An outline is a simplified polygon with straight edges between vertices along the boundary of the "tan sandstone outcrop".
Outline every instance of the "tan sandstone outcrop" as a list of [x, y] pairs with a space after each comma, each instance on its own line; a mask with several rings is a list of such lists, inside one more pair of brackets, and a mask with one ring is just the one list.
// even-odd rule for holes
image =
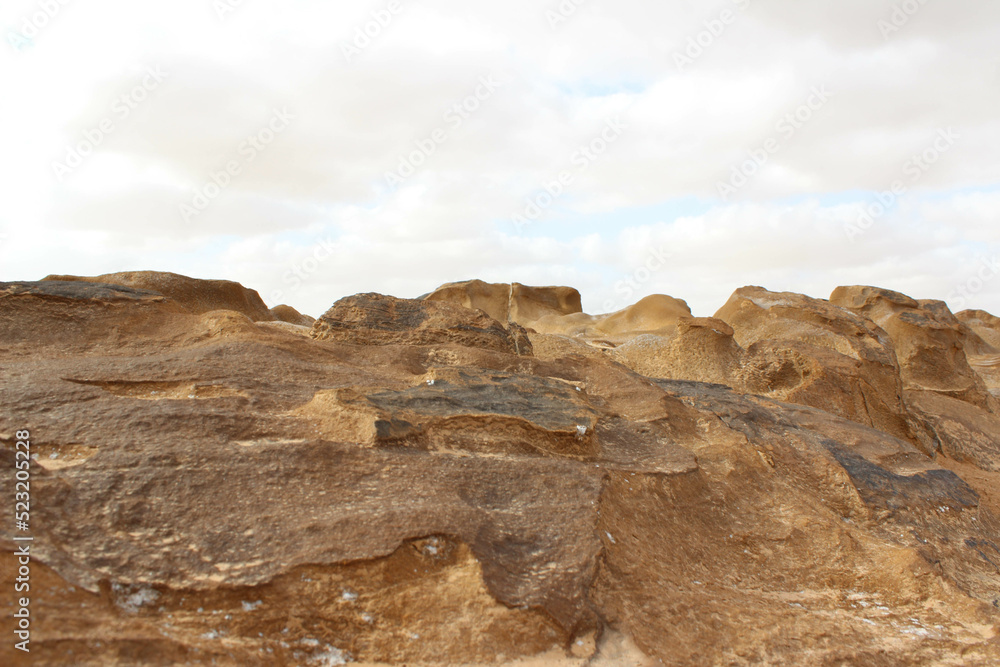
[[966, 349], [968, 361], [972, 369], [982, 378], [988, 389], [994, 397], [1000, 398], [1000, 319], [984, 311], [978, 310], [966, 310], [955, 315], [964, 325], [969, 327], [979, 338], [981, 342], [972, 349]]
[[818, 408], [918, 443], [928, 451], [935, 449], [932, 439], [908, 413], [903, 403], [903, 387], [892, 341], [888, 334], [870, 319], [827, 301], [790, 293], [774, 293], [759, 287], [747, 287], [737, 290], [715, 316], [733, 326], [735, 340], [748, 351], [733, 383], [740, 389]]
[[549, 315], [534, 322], [529, 326], [540, 333], [556, 334], [573, 337], [597, 346], [613, 347], [630, 340], [637, 336], [652, 335], [661, 337], [673, 335], [680, 320], [691, 317], [691, 311], [684, 301], [666, 295], [656, 294], [645, 297], [633, 305], [612, 313], [593, 316], [582, 313], [566, 315]]
[[[230, 308], [200, 313], [157, 291], [83, 281], [0, 282], [0, 472], [12, 490], [20, 430], [31, 430], [32, 665], [249, 665], [570, 666], [932, 664], [993, 665], [1000, 661], [1000, 484], [995, 412], [945, 392], [913, 389], [901, 405], [917, 410], [942, 444], [934, 453], [890, 431], [899, 424], [876, 420], [899, 397], [890, 393], [864, 408], [843, 401], [841, 394], [881, 387], [896, 344], [864, 316], [801, 297], [744, 289], [719, 313], [731, 319], [692, 318], [661, 298], [650, 313], [614, 319], [620, 343], [533, 331], [455, 302], [364, 294], [340, 299], [302, 336], [298, 324], [259, 322]], [[0, 595], [0, 664], [19, 664], [11, 641], [14, 599]], [[12, 562], [13, 524], [0, 523], [4, 562]], [[761, 393], [683, 375], [761, 383]], [[13, 591], [15, 568], [0, 569], [0, 590]]]
[[270, 321], [275, 319], [256, 291], [244, 287], [238, 283], [224, 280], [202, 280], [167, 272], [149, 271], [131, 271], [88, 277], [61, 275], [47, 276], [44, 281], [79, 281], [115, 285], [156, 292], [172, 299], [195, 315], [218, 310], [230, 310], [242, 313], [254, 321]]
[[838, 287], [830, 297], [830, 301], [870, 318], [886, 331], [892, 339], [905, 388], [911, 391], [931, 391], [963, 400], [983, 408], [994, 410], [998, 406], [979, 375], [970, 367], [963, 343], [968, 339], [968, 329], [948, 309], [943, 302], [928, 301], [920, 302], [899, 293], [872, 287]]
[[526, 355], [531, 355], [531, 345], [524, 329], [512, 321], [505, 326], [482, 311], [434, 300], [403, 299], [371, 293], [357, 295], [339, 300], [313, 324], [313, 334], [315, 338], [359, 345], [428, 345], [453, 344], [464, 347], [493, 350]]
[[290, 306], [282, 304], [271, 308], [270, 311], [275, 320], [301, 326], [306, 326], [311, 327], [315, 320], [315, 318], [302, 314], [294, 308]]
[[444, 301], [483, 311], [492, 318], [501, 322], [513, 321], [523, 326], [530, 326], [539, 319], [548, 316], [559, 316], [581, 312], [581, 297], [576, 289], [568, 287], [531, 287], [516, 283], [491, 284], [478, 280], [445, 284], [422, 298], [432, 301]]

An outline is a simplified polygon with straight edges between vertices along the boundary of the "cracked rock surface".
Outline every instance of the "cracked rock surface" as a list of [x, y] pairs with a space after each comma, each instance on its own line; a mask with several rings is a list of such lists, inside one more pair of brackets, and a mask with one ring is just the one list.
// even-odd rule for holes
[[[16, 430], [31, 430], [32, 665], [534, 665], [997, 664], [1000, 659], [1000, 421], [995, 394], [998, 319], [979, 310], [952, 315], [941, 302], [924, 302], [876, 288], [839, 288], [829, 301], [744, 287], [712, 318], [693, 318], [682, 301], [660, 295], [617, 313], [594, 317], [581, 313], [576, 290], [476, 282], [449, 284], [420, 300], [365, 293], [341, 299], [315, 321], [288, 307], [267, 309], [253, 291], [231, 283], [146, 272], [0, 284], [0, 460], [5, 488], [13, 487]], [[9, 636], [13, 599], [5, 594], [2, 631]], [[17, 664], [10, 642], [3, 643], [0, 663]], [[0, 587], [13, 591], [14, 569], [4, 568]], [[1, 526], [6, 546], [14, 534], [9, 521]]]

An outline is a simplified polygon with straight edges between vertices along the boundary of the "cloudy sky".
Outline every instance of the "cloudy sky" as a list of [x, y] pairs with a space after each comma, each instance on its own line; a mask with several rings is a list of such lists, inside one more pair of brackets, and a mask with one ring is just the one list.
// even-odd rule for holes
[[594, 0], [475, 2], [452, 0], [382, 0], [332, 3], [311, 0], [180, 0], [162, 4], [115, 0], [6, 0], [0, 10], [3, 156], [0, 166], [0, 281], [148, 269], [239, 281], [258, 290], [270, 306], [285, 302], [316, 316], [342, 296], [366, 290], [415, 297], [445, 282], [467, 279], [576, 286], [588, 312], [611, 312], [654, 292], [685, 298], [699, 316], [713, 313], [737, 287], [750, 284], [826, 297], [837, 284], [876, 284], [962, 308], [1000, 309], [1000, 3], [989, 0]]

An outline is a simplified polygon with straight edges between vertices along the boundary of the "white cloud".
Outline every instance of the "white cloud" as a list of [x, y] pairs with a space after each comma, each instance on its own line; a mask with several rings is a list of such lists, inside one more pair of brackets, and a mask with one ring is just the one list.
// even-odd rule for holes
[[[878, 283], [923, 297], [946, 298], [981, 257], [997, 252], [1000, 172], [1000, 57], [995, 47], [1000, 5], [984, 0], [930, 2], [886, 39], [877, 26], [898, 3], [886, 0], [819, 0], [807, 4], [754, 0], [743, 10], [729, 0], [714, 3], [592, 0], [554, 28], [544, 14], [558, 3], [469, 3], [452, 0], [399, 1], [403, 8], [351, 63], [341, 50], [386, 2], [335, 4], [309, 0], [247, 0], [220, 21], [209, 0], [185, 0], [154, 6], [120, 0], [68, 2], [20, 53], [5, 40], [0, 56], [6, 158], [0, 167], [4, 196], [0, 214], [0, 280], [145, 268], [235, 279], [315, 314], [342, 294], [375, 290], [415, 297], [442, 282], [467, 278], [575, 285], [592, 311], [625, 298], [615, 284], [640, 269], [657, 243], [674, 247], [674, 261], [642, 282], [629, 298], [660, 290], [688, 300], [703, 315], [714, 311], [736, 287], [752, 282], [824, 296], [839, 283]], [[842, 231], [860, 201], [905, 176], [906, 162], [932, 145], [940, 128], [951, 128], [961, 138], [908, 187], [900, 204], [853, 244]], [[242, 141], [266, 127], [274, 109], [287, 109], [295, 118], [199, 215], [185, 221], [177, 209], [241, 152]], [[566, 168], [575, 176], [564, 194], [519, 238], [509, 217]], [[718, 183], [774, 136], [781, 146], [727, 204], [718, 200]], [[108, 117], [115, 128], [82, 164], [59, 182], [51, 165]], [[438, 128], [447, 136], [401, 188], [387, 188], [385, 175]], [[736, 18], [681, 72], [673, 57], [727, 8]], [[618, 113], [629, 127], [600, 157], [578, 170], [573, 158]], [[294, 290], [286, 278], [292, 264], [311, 254], [314, 238], [336, 238], [337, 250]], [[833, 96], [787, 138], [776, 129], [781, 118], [801, 107], [816, 85], [828, 88]], [[148, 66], [170, 74], [123, 118], [113, 103], [142, 81]], [[455, 128], [447, 111], [473, 93], [484, 75], [503, 83]], [[39, 10], [34, 0], [5, 2], [0, 21], [8, 36]], [[692, 197], [703, 201], [702, 212], [651, 219], [635, 212]], [[1000, 287], [989, 283], [974, 295], [977, 305], [1000, 312]]]

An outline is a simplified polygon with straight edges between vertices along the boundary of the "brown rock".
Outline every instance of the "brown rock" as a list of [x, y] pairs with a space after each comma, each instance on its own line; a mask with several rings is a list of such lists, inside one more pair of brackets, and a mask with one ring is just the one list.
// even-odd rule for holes
[[941, 445], [942, 453], [956, 461], [973, 465], [985, 471], [1000, 472], [1000, 415], [989, 413], [966, 402], [937, 393], [937, 392], [907, 392], [907, 401], [914, 411], [923, 418], [934, 432]]
[[652, 334], [639, 335], [613, 349], [612, 356], [637, 372], [650, 377], [686, 380], [732, 385], [744, 357], [744, 350], [735, 342], [732, 329], [727, 323], [715, 318], [696, 318], [681, 315], [676, 322], [676, 329], [672, 336], [660, 336]]
[[452, 343], [457, 345], [516, 354], [531, 355], [530, 343], [522, 328], [514, 324], [507, 328], [483, 312], [436, 300], [410, 300], [375, 294], [361, 294], [339, 300], [317, 320], [312, 330], [315, 338], [359, 345], [436, 345]]
[[893, 341], [905, 388], [911, 391], [933, 391], [969, 402], [989, 411], [996, 411], [998, 407], [983, 381], [969, 365], [964, 346], [970, 332], [947, 308], [943, 302], [919, 302], [896, 292], [876, 287], [838, 287], [831, 296], [831, 302], [848, 308], [871, 319], [886, 331]]
[[772, 293], [758, 286], [738, 289], [715, 316], [732, 325], [736, 340], [748, 350], [731, 384], [747, 392], [763, 394], [782, 400], [812, 406], [917, 443], [928, 453], [937, 449], [933, 437], [909, 413], [902, 399], [903, 387], [892, 341], [886, 332], [869, 319], [827, 301], [790, 293]]
[[968, 326], [993, 349], [983, 349], [981, 353], [989, 353], [1000, 352], [1000, 318], [982, 310], [966, 310], [956, 314], [956, 318]]
[[180, 304], [156, 292], [112, 285], [53, 280], [40, 282], [18, 282], [0, 283], [0, 340], [4, 345], [29, 346], [24, 352], [30, 354], [32, 345], [63, 344], [68, 352], [106, 346], [131, 346], [136, 338], [155, 332], [159, 334], [164, 326], [176, 316], [188, 313]]
[[581, 313], [566, 315], [550, 315], [532, 322], [531, 327], [541, 333], [558, 334], [576, 337], [597, 345], [614, 346], [625, 342], [637, 336], [649, 334], [661, 336], [672, 336], [679, 320], [691, 316], [690, 310], [684, 301], [665, 295], [650, 295], [629, 307], [613, 313], [594, 316]]
[[[644, 377], [615, 360], [617, 351], [554, 334], [526, 333], [538, 355], [517, 355], [516, 329], [460, 304], [360, 295], [338, 301], [308, 338], [226, 309], [196, 315], [162, 295], [102, 284], [51, 281], [0, 285], [0, 477], [13, 489], [18, 430], [30, 429], [32, 572], [32, 665], [291, 665], [312, 664], [528, 665], [851, 664], [995, 664], [1000, 658], [1000, 529], [994, 424], [973, 404], [932, 391], [909, 399], [944, 442], [935, 460], [912, 442], [821, 409], [741, 393], [717, 384]], [[781, 316], [809, 340], [762, 338], [743, 351], [744, 358], [774, 361], [764, 376], [791, 386], [803, 379], [855, 377], [835, 364], [874, 364], [860, 352], [874, 343], [836, 341], [847, 323], [820, 324], [819, 310], [803, 302], [801, 316]], [[656, 336], [690, 355], [695, 372], [726, 374], [740, 347], [722, 321], [678, 317], [673, 336]], [[0, 596], [2, 631], [11, 637], [14, 596]], [[9, 640], [0, 645], [2, 665], [19, 659]], [[2, 568], [0, 588], [13, 591], [16, 570]], [[0, 524], [2, 544], [12, 545], [13, 525]]]
[[445, 284], [423, 298], [430, 301], [443, 301], [458, 304], [468, 308], [481, 310], [491, 317], [501, 322], [513, 321], [529, 328], [536, 320], [546, 316], [558, 316], [581, 312], [581, 297], [576, 289], [568, 287], [531, 287], [516, 283], [491, 284], [478, 280]]
[[204, 280], [191, 278], [173, 273], [152, 271], [137, 271], [108, 274], [93, 277], [57, 275], [45, 277], [44, 281], [78, 281], [116, 285], [160, 293], [172, 299], [195, 314], [219, 310], [230, 310], [242, 313], [254, 321], [270, 321], [274, 319], [257, 292], [246, 288], [238, 283], [224, 280]]
[[995, 397], [1000, 398], [1000, 319], [984, 311], [978, 310], [960, 312], [956, 317], [976, 335], [981, 343], [971, 345], [963, 342], [970, 367], [980, 376], [991, 394]]
[[274, 307], [269, 310], [275, 320], [301, 326], [311, 327], [315, 321], [315, 318], [302, 314], [294, 308], [290, 306], [282, 304]]

